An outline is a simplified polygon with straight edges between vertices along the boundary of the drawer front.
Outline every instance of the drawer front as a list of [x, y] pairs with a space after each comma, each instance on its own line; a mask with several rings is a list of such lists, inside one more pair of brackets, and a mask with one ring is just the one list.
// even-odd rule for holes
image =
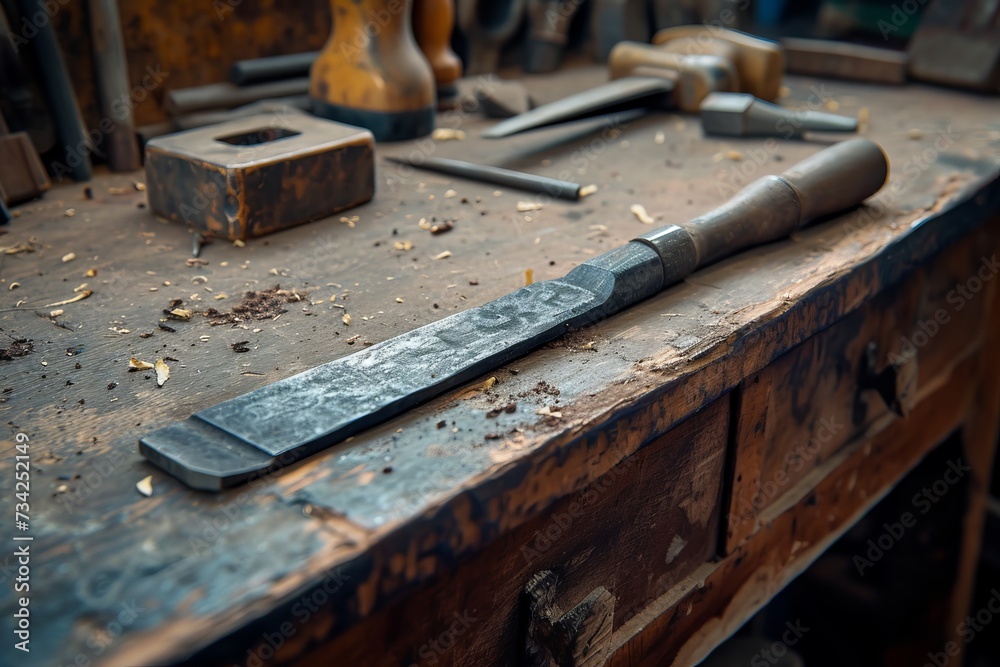
[[814, 469], [888, 413], [893, 397], [903, 404], [895, 411], [905, 413], [921, 395], [946, 379], [949, 370], [975, 347], [969, 338], [981, 333], [994, 271], [992, 256], [983, 257], [968, 243], [950, 249], [931, 264], [914, 272], [907, 280], [870, 301], [828, 329], [817, 334], [743, 382], [737, 397], [735, 432], [724, 521], [726, 526], [722, 553], [729, 553], [760, 527], [762, 512], [787, 495], [799, 496], [808, 491], [800, 484]]
[[[611, 608], [606, 617], [615, 629], [717, 553], [721, 492], [730, 407], [728, 394], [628, 457], [584, 489], [561, 500], [540, 515], [499, 538], [477, 556], [456, 565], [449, 574], [353, 628], [315, 654], [336, 657], [338, 664], [435, 665], [521, 664], [524, 659], [529, 614], [525, 587], [540, 571], [554, 574], [556, 607], [567, 612], [602, 586], [610, 594]], [[613, 438], [614, 426], [605, 435]]]

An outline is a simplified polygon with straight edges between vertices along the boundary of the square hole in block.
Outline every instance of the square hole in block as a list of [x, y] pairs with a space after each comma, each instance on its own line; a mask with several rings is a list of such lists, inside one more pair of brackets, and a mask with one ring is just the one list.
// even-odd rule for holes
[[264, 144], [283, 139], [300, 135], [300, 132], [283, 128], [276, 128], [266, 127], [247, 132], [215, 138], [217, 141], [237, 146], [252, 146]]

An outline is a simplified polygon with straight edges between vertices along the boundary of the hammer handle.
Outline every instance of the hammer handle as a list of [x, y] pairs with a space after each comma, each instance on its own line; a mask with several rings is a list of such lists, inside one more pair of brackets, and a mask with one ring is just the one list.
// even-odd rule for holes
[[664, 263], [667, 284], [682, 279], [692, 271], [752, 246], [781, 239], [817, 220], [859, 205], [883, 186], [888, 174], [888, 159], [880, 146], [866, 139], [855, 139], [836, 144], [795, 165], [780, 176], [766, 176], [748, 185], [722, 206], [681, 226], [672, 225], [658, 229], [638, 239], [656, 250]]

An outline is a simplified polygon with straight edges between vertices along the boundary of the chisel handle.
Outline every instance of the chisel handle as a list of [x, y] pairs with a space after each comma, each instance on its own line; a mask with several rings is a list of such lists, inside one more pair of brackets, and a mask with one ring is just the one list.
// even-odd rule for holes
[[883, 186], [886, 181], [889, 166], [887, 157], [879, 145], [866, 139], [854, 139], [833, 145], [797, 164], [779, 176], [764, 176], [741, 190], [726, 204], [683, 225], [672, 225], [655, 230], [637, 239], [656, 250], [664, 264], [665, 274], [664, 286], [682, 279], [696, 269], [752, 246], [781, 239], [817, 220], [859, 205]]

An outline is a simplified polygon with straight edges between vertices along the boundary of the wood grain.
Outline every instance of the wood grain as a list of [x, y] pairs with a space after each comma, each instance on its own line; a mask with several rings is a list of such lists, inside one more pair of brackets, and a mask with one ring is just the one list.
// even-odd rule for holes
[[[2, 256], [4, 307], [0, 321], [4, 335], [32, 339], [34, 353], [0, 365], [9, 432], [25, 431], [34, 441], [33, 483], [40, 660], [66, 663], [95, 653], [89, 645], [133, 598], [145, 610], [101, 651], [106, 664], [171, 663], [213, 647], [258, 645], [254, 622], [322, 597], [326, 615], [284, 642], [283, 661], [305, 660], [316, 645], [357, 642], [362, 621], [396, 632], [385, 612], [525, 525], [544, 520], [550, 511], [770, 363], [908, 277], [943, 250], [981, 227], [998, 204], [997, 152], [987, 135], [994, 116], [990, 102], [962, 93], [910, 86], [887, 90], [830, 82], [825, 88], [843, 103], [870, 107], [870, 136], [884, 145], [895, 167], [890, 185], [871, 207], [720, 263], [613, 319], [564, 339], [494, 373], [499, 382], [489, 391], [467, 390], [446, 396], [276, 475], [216, 497], [195, 493], [145, 463], [135, 450], [139, 435], [205, 407], [516, 289], [530, 267], [537, 280], [561, 276], [579, 262], [647, 231], [628, 211], [638, 201], [661, 223], [683, 222], [723, 202], [738, 179], [779, 172], [816, 149], [807, 143], [704, 139], [692, 119], [662, 114], [582, 137], [577, 128], [503, 143], [476, 139], [486, 122], [457, 114], [438, 119], [468, 132], [465, 142], [403, 144], [381, 148], [389, 155], [419, 151], [594, 181], [599, 192], [578, 203], [544, 202], [541, 211], [518, 213], [519, 193], [378, 165], [376, 198], [355, 210], [354, 228], [335, 217], [235, 247], [217, 242], [203, 250], [204, 265], [187, 265], [191, 240], [186, 228], [153, 219], [131, 175], [100, 176], [91, 186], [93, 200], [75, 185], [58, 185], [40, 201], [24, 206], [1, 243], [6, 247], [36, 239], [36, 252]], [[220, 328], [201, 316], [158, 329], [163, 308], [175, 297], [197, 309], [231, 309], [244, 291], [275, 285], [310, 292], [278, 319]], [[594, 68], [526, 82], [541, 103], [592, 85], [606, 74]], [[165, 386], [126, 370], [129, 356], [176, 358]], [[951, 123], [958, 104], [965, 124], [933, 161], [917, 164]], [[84, 281], [95, 294], [54, 316], [46, 305], [67, 298]], [[792, 79], [789, 103], [807, 103], [813, 82]], [[454, 218], [453, 231], [432, 237], [417, 222]], [[134, 485], [152, 474], [153, 496], [145, 498]], [[599, 580], [568, 594], [576, 601], [606, 582]], [[550, 420], [534, 412], [555, 405], [564, 417]], [[487, 419], [486, 414], [512, 402], [517, 411]], [[616, 624], [636, 611], [616, 603]], [[924, 139], [910, 139], [903, 128], [925, 127]], [[252, 352], [237, 355], [229, 345], [246, 340]], [[732, 149], [745, 155], [741, 161], [715, 160]], [[412, 250], [396, 250], [395, 241], [411, 241]]]

